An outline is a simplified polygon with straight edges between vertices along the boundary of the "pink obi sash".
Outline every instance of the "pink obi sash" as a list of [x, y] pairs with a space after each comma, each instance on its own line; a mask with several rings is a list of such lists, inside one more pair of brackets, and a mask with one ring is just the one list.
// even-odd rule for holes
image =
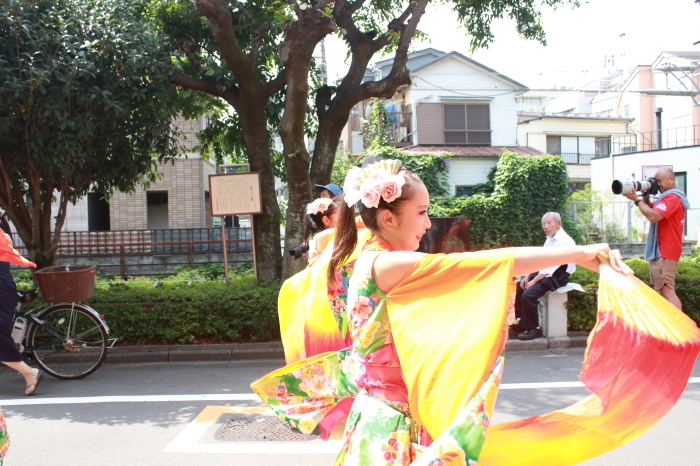
[[370, 394], [380, 399], [397, 402], [408, 403], [408, 395], [407, 388], [404, 381], [402, 372], [395, 348], [392, 343], [363, 357], [359, 356], [360, 361], [365, 367], [366, 371], [359, 379], [357, 383], [358, 387], [366, 389]]

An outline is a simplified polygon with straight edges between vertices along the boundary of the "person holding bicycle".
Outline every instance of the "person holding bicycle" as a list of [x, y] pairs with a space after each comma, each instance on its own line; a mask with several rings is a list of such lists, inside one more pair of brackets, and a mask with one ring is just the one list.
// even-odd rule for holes
[[[0, 362], [19, 372], [24, 377], [26, 385], [24, 395], [33, 395], [41, 379], [42, 374], [39, 369], [33, 369], [23, 361], [23, 356], [16, 346], [12, 336], [13, 316], [18, 300], [16, 285], [10, 271], [10, 263], [0, 261]], [[11, 235], [10, 227], [4, 212], [0, 212], [0, 226], [5, 234]]]

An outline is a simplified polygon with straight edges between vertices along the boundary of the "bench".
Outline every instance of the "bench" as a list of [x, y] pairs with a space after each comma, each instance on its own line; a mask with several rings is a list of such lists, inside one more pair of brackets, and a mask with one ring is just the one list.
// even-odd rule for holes
[[563, 337], [567, 337], [567, 313], [565, 305], [568, 299], [567, 295], [568, 291], [574, 290], [584, 292], [581, 286], [575, 283], [568, 283], [568, 284], [544, 295], [540, 299], [538, 308], [539, 319], [545, 338]]

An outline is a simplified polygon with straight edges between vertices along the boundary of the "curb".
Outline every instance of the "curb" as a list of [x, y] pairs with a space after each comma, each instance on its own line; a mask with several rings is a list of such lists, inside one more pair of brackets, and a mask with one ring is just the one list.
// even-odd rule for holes
[[205, 361], [220, 361], [277, 359], [284, 360], [284, 350], [281, 342], [263, 342], [259, 343], [243, 343], [192, 345], [160, 345], [138, 346], [119, 346], [108, 349], [106, 363], [113, 363], [174, 362]]
[[[179, 362], [204, 361], [244, 361], [268, 359], [284, 360], [284, 352], [282, 343], [278, 341], [273, 342], [190, 345], [160, 345], [138, 346], [119, 346], [108, 349], [106, 363]], [[538, 351], [552, 349], [587, 347], [588, 332], [571, 332], [567, 337], [541, 338], [528, 341], [513, 339], [507, 341], [505, 347], [506, 352], [519, 351]]]
[[506, 352], [515, 351], [530, 351], [554, 349], [569, 348], [584, 348], [587, 346], [588, 332], [571, 332], [567, 337], [539, 338], [527, 341], [512, 339], [507, 340], [505, 347]]

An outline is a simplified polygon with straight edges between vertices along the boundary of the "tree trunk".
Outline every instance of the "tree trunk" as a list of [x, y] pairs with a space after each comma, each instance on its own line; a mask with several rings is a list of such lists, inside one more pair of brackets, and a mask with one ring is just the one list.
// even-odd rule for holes
[[320, 119], [311, 166], [310, 178], [314, 184], [320, 184], [324, 185], [330, 183], [332, 171], [339, 142], [344, 128], [347, 122], [349, 115], [349, 110], [345, 112], [337, 110], [333, 112], [328, 112], [325, 118]]
[[245, 142], [251, 171], [260, 173], [262, 197], [263, 215], [253, 215], [257, 267], [259, 279], [271, 281], [281, 279], [282, 265], [280, 235], [280, 211], [276, 196], [274, 175], [272, 169], [271, 157], [265, 112], [266, 100], [259, 101], [255, 99], [242, 99], [237, 109], [241, 117], [240, 121], [245, 137]]
[[312, 199], [312, 189], [309, 175], [310, 159], [305, 140], [304, 125], [308, 105], [309, 91], [308, 80], [313, 52], [316, 44], [335, 28], [334, 24], [330, 19], [316, 12], [304, 11], [299, 13], [299, 21], [291, 25], [287, 31], [285, 41], [280, 47], [279, 54], [287, 74], [287, 84], [284, 114], [279, 126], [279, 133], [282, 140], [287, 177], [289, 198], [286, 217], [285, 240], [285, 251], [283, 261], [283, 276], [287, 278], [306, 267], [306, 262], [295, 259], [288, 253], [289, 249], [298, 246], [303, 240], [305, 207]]

